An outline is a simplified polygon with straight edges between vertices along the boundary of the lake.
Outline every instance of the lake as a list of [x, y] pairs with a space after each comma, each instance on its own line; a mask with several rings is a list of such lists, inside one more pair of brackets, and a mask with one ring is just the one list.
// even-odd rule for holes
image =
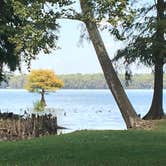
[[[109, 90], [60, 90], [54, 93], [50, 93], [45, 96], [46, 97], [47, 107], [50, 108], [50, 113], [57, 115], [58, 125], [69, 128], [69, 130], [65, 130], [68, 132], [71, 131], [87, 129], [97, 129], [95, 130], [102, 129], [126, 129], [124, 122], [117, 106]], [[0, 89], [0, 108], [1, 112], [10, 111], [21, 114], [26, 110], [32, 110], [34, 102], [40, 99], [40, 95], [36, 93], [30, 93], [24, 90]], [[128, 96], [131, 102], [138, 113], [144, 116], [148, 110], [150, 106], [152, 98], [153, 90], [126, 90]], [[164, 90], [164, 110], [166, 110], [166, 90]]]

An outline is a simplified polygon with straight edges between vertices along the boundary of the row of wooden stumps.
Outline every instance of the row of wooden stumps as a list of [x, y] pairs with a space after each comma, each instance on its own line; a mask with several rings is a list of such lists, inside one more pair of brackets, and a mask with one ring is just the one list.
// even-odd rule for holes
[[0, 113], [0, 140], [17, 140], [28, 139], [36, 137], [38, 137], [46, 135], [52, 135], [57, 134], [57, 127], [58, 129], [57, 122], [57, 117], [53, 117], [51, 114], [47, 115], [43, 115], [41, 116], [34, 114], [25, 118], [15, 114], [11, 113]]

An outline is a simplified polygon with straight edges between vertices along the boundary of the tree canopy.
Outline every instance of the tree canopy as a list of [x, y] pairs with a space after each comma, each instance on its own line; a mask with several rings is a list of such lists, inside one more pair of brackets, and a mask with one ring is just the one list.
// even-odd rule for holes
[[39, 52], [43, 51], [43, 53], [49, 53], [51, 49], [57, 49], [58, 32], [59, 26], [57, 20], [63, 13], [65, 9], [64, 8], [72, 3], [68, 0], [29, 0], [25, 1], [19, 0], [1, 0], [0, 7], [0, 81], [4, 79], [4, 67], [8, 67], [11, 71], [15, 71], [16, 69], [20, 69], [20, 64], [24, 61], [27, 65], [29, 69], [30, 67], [31, 60], [36, 58], [36, 56]]
[[55, 74], [52, 70], [46, 70], [42, 69], [40, 70], [32, 70], [28, 76], [26, 85], [25, 86], [28, 91], [32, 92], [36, 92], [40, 93], [42, 97], [41, 100], [42, 103], [46, 104], [45, 101], [44, 96], [45, 92], [47, 92], [54, 91], [62, 87], [63, 87], [63, 81], [59, 80]]
[[19, 18], [15, 15], [14, 16], [14, 11], [10, 0], [5, 1], [3, 0], [0, 3], [0, 81], [4, 79], [5, 78], [5, 74], [3, 69], [5, 65], [6, 66], [12, 71], [16, 70], [17, 67], [19, 67], [20, 58], [19, 58], [18, 54], [15, 53], [15, 44], [10, 41], [10, 38], [14, 37], [15, 33], [15, 25], [20, 24], [20, 22]]
[[53, 71], [51, 70], [42, 69], [38, 70], [32, 70], [28, 76], [27, 80], [26, 89], [32, 92], [38, 91], [40, 92], [43, 88], [44, 90], [45, 91], [53, 91], [58, 89], [59, 88], [63, 87], [63, 82], [57, 78], [57, 77]]
[[[135, 9], [136, 14], [133, 18], [133, 22], [127, 26], [128, 27], [123, 26], [124, 29], [123, 29], [125, 36], [127, 40], [127, 45], [124, 49], [120, 49], [114, 59], [117, 60], [121, 58], [124, 58], [124, 62], [127, 64], [135, 63], [136, 62], [140, 62], [148, 66], [154, 66], [158, 58], [166, 59], [166, 50], [165, 46], [166, 40], [164, 36], [164, 32], [166, 31], [166, 17], [164, 13], [166, 9], [166, 2], [164, 2], [164, 0], [153, 1], [153, 3], [148, 3], [147, 0], [143, 0], [143, 5], [141, 5]], [[135, 7], [138, 2], [135, 2], [134, 5]], [[166, 63], [164, 59], [162, 63]]]

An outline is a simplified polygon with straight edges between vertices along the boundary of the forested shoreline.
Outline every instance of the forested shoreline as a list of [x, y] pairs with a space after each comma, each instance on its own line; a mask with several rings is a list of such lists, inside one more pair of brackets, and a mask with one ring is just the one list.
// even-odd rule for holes
[[[64, 81], [64, 89], [107, 89], [107, 85], [103, 75], [100, 73], [96, 73], [98, 74], [73, 74], [63, 75], [59, 75], [58, 78]], [[125, 76], [121, 74], [120, 73], [119, 77], [124, 87], [130, 89], [152, 89], [153, 87], [153, 74], [136, 74], [131, 77], [131, 80], [128, 87], [125, 84]], [[27, 75], [13, 75], [9, 77], [8, 76], [7, 82], [2, 82], [0, 88], [17, 89], [24, 89], [26, 81]], [[164, 88], [166, 88], [166, 75], [165, 73], [163, 82], [164, 84]]]

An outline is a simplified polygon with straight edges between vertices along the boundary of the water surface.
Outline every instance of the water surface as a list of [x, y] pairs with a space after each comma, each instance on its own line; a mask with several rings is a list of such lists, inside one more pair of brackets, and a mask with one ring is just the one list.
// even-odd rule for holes
[[[54, 93], [50, 93], [46, 95], [46, 100], [48, 107], [52, 109], [51, 113], [56, 114], [58, 119], [58, 125], [63, 126], [68, 128], [72, 130], [93, 129], [126, 129], [126, 127], [120, 113], [118, 108], [109, 90], [60, 90]], [[26, 110], [32, 110], [33, 104], [35, 101], [40, 99], [40, 95], [36, 93], [30, 93], [25, 90], [21, 90], [1, 89], [0, 92], [0, 106], [1, 112], [8, 111], [12, 111], [16, 113], [22, 113]], [[149, 108], [151, 103], [153, 90], [126, 90], [127, 94], [129, 97], [131, 102], [139, 115], [140, 113], [143, 117]], [[164, 90], [164, 101], [166, 101], [166, 90]], [[164, 102], [164, 110], [166, 110], [166, 102]]]

